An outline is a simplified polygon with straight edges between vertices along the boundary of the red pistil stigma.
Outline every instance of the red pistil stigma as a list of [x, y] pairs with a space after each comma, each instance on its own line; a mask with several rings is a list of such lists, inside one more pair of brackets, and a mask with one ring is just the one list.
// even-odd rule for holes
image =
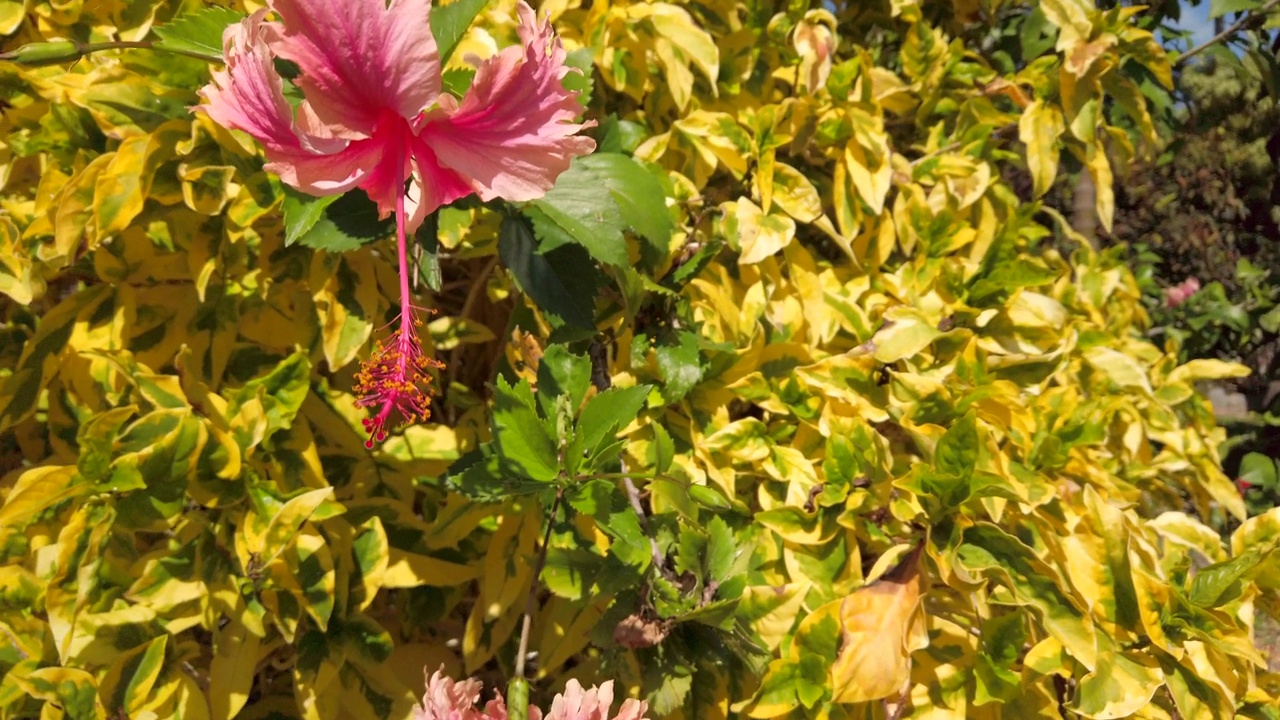
[[356, 407], [377, 408], [376, 414], [361, 421], [369, 437], [365, 444], [369, 450], [387, 439], [389, 430], [398, 416], [401, 426], [417, 422], [424, 422], [430, 417], [431, 381], [428, 370], [443, 368], [443, 364], [422, 354], [418, 340], [416, 327], [422, 324], [416, 317], [402, 318], [401, 327], [393, 333], [389, 344], [378, 341], [371, 357], [363, 363], [355, 377]]

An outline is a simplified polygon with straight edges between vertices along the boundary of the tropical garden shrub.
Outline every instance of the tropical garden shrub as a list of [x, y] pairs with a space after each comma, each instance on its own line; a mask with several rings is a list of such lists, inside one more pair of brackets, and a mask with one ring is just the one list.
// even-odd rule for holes
[[[0, 468], [0, 717], [138, 718], [529, 717], [609, 717], [614, 693], [619, 717], [904, 717], [1279, 718], [1280, 682], [1253, 641], [1258, 617], [1278, 614], [1280, 509], [1250, 517], [1217, 452], [1224, 435], [1195, 383], [1242, 374], [1242, 366], [1210, 358], [1181, 362], [1177, 343], [1156, 344], [1124, 248], [1097, 251], [1041, 198], [1067, 161], [1092, 177], [1102, 225], [1110, 228], [1119, 171], [1158, 144], [1146, 97], [1172, 85], [1170, 59], [1129, 7], [1098, 10], [1084, 0], [919, 2], [542, 2], [577, 72], [538, 92], [575, 94], [595, 147], [537, 193], [501, 193], [473, 174], [464, 197], [422, 218], [400, 261], [394, 224], [364, 190], [314, 197], [278, 166], [280, 149], [193, 108], [257, 3], [1, 1], [3, 136], [0, 182]], [[430, 12], [446, 93], [461, 98], [483, 85], [478, 63], [523, 43], [515, 1], [455, 0]], [[430, 417], [381, 432], [356, 392], [375, 370], [405, 304], [420, 308], [421, 392], [434, 388]], [[302, 62], [266, 59], [292, 106], [317, 86]], [[544, 96], [499, 113], [510, 123]]]

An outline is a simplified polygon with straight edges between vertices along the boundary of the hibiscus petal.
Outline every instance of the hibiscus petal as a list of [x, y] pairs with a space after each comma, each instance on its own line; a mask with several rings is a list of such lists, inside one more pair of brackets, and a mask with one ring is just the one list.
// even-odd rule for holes
[[309, 152], [303, 147], [296, 151], [267, 150], [266, 155], [268, 161], [264, 169], [279, 176], [283, 182], [304, 192], [318, 196], [340, 194], [365, 183], [380, 156], [380, 148], [373, 141], [365, 140], [352, 143], [336, 153], [320, 154]]
[[294, 121], [292, 111], [283, 94], [283, 81], [274, 71], [271, 52], [266, 42], [272, 24], [263, 21], [265, 10], [261, 10], [224, 31], [225, 69], [213, 72], [212, 82], [198, 92], [206, 102], [196, 108], [221, 125], [247, 132], [263, 145], [267, 161], [266, 169], [280, 176], [284, 182], [316, 196], [343, 192], [357, 185], [366, 176], [370, 158], [368, 146], [351, 146], [347, 140], [304, 132]]
[[370, 135], [384, 110], [392, 110], [407, 120], [415, 117], [439, 95], [442, 85], [437, 47], [429, 25], [430, 0], [393, 0], [389, 8], [383, 0], [270, 0], [270, 5], [283, 19], [271, 41], [276, 54], [297, 63], [302, 73], [296, 81], [312, 105], [315, 114], [325, 122]]
[[484, 717], [474, 706], [479, 699], [483, 685], [479, 680], [472, 678], [457, 683], [443, 673], [443, 667], [428, 678], [422, 705], [414, 708], [411, 720], [480, 720]]
[[283, 95], [282, 82], [272, 67], [272, 56], [264, 40], [268, 24], [262, 21], [266, 10], [260, 10], [241, 22], [227, 27], [223, 37], [226, 68], [212, 72], [212, 82], [198, 92], [206, 102], [194, 109], [203, 112], [220, 125], [247, 132], [269, 149], [295, 150], [299, 148], [299, 140], [294, 128], [292, 112]]
[[647, 705], [645, 702], [631, 698], [623, 702], [618, 714], [614, 720], [646, 720]]
[[607, 681], [600, 686], [585, 690], [576, 679], [570, 679], [566, 684], [564, 693], [555, 695], [547, 720], [608, 720], [609, 707], [612, 701], [612, 681]]
[[484, 201], [499, 197], [516, 202], [540, 198], [567, 168], [572, 157], [590, 153], [595, 147], [594, 140], [575, 134], [594, 123], [573, 123], [581, 109], [574, 94], [563, 87], [560, 80], [572, 70], [564, 64], [566, 53], [547, 20], [539, 24], [532, 9], [522, 0], [518, 7], [521, 22], [519, 32], [525, 47], [510, 47], [480, 64], [470, 90], [456, 109], [446, 98], [429, 116], [420, 136], [430, 147], [441, 165], [464, 176]]
[[469, 196], [475, 192], [466, 179], [454, 171], [442, 166], [429, 146], [420, 139], [414, 138], [412, 145], [413, 166], [415, 170], [406, 204], [409, 214], [407, 229], [411, 233], [418, 228], [425, 217], [438, 208], [461, 198]]

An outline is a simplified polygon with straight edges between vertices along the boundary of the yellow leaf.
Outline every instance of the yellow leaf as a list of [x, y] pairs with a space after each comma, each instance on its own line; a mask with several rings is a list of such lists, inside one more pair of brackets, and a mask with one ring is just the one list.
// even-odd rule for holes
[[94, 188], [93, 215], [99, 235], [117, 234], [127, 228], [143, 209], [157, 165], [159, 142], [155, 135], [147, 134], [129, 137], [124, 140], [96, 180]]
[[1059, 138], [1065, 129], [1065, 123], [1061, 112], [1057, 107], [1045, 104], [1042, 100], [1036, 100], [1026, 108], [1019, 121], [1019, 137], [1026, 147], [1028, 167], [1033, 179], [1034, 197], [1039, 198], [1050, 188], [1057, 174], [1059, 159], [1057, 144]]
[[389, 588], [402, 588], [424, 586], [456, 586], [470, 581], [479, 576], [479, 567], [459, 564], [420, 554], [406, 551], [390, 547], [386, 570], [382, 576], [381, 586]]
[[1194, 359], [1174, 369], [1167, 377], [1166, 384], [1183, 383], [1192, 383], [1204, 380], [1213, 380], [1230, 378], [1247, 377], [1251, 371], [1246, 365], [1214, 359]]
[[[98, 697], [97, 684], [92, 676], [84, 670], [66, 667], [43, 667], [23, 676], [15, 676], [14, 681], [20, 689], [35, 698], [47, 701], [61, 707], [63, 714], [59, 717], [69, 717], [84, 720], [91, 718], [98, 720], [106, 720], [106, 711]], [[54, 716], [42, 712], [41, 717]], [[46, 705], [45, 710], [53, 709]]]
[[1091, 13], [1095, 12], [1093, 4], [1087, 0], [1043, 0], [1039, 6], [1049, 21], [1058, 27], [1060, 31], [1057, 47], [1059, 51], [1072, 47], [1082, 39], [1087, 39], [1092, 31]]
[[65, 500], [92, 491], [92, 486], [79, 475], [76, 466], [44, 466], [30, 469], [20, 475], [8, 493], [4, 503], [0, 508], [0, 528], [13, 527], [20, 528], [37, 517], [47, 509]]
[[859, 196], [870, 208], [873, 215], [879, 215], [883, 209], [892, 180], [892, 169], [889, 159], [889, 150], [886, 138], [881, 134], [875, 140], [875, 146], [869, 149], [860, 144], [856, 138], [849, 141], [846, 146], [844, 156], [844, 163], [851, 181]]
[[1115, 208], [1114, 180], [1111, 166], [1103, 146], [1100, 140], [1095, 140], [1095, 144], [1086, 161], [1086, 166], [1095, 186], [1096, 210], [1099, 221], [1107, 232], [1111, 232]]
[[20, 0], [0, 0], [0, 36], [9, 36], [18, 30], [25, 16], [24, 2]]
[[471, 672], [488, 661], [511, 634], [521, 614], [516, 609], [517, 603], [524, 598], [532, 578], [531, 559], [538, 539], [543, 517], [539, 505], [521, 506], [512, 504], [507, 507], [498, 527], [490, 539], [481, 568], [479, 595], [468, 619], [463, 638], [462, 648], [467, 671]]
[[750, 200], [744, 197], [738, 200], [736, 210], [738, 241], [741, 249], [740, 264], [751, 264], [758, 263], [772, 256], [787, 246], [795, 236], [795, 223], [788, 217], [777, 215], [766, 215]]
[[801, 59], [801, 64], [797, 74], [799, 89], [815, 94], [824, 87], [830, 74], [832, 66], [832, 57], [838, 43], [837, 37], [832, 29], [835, 25], [834, 19], [827, 10], [809, 11], [796, 26], [792, 38], [793, 46]]
[[155, 638], [126, 652], [120, 653], [101, 681], [100, 690], [109, 707], [126, 709], [130, 717], [136, 716], [143, 708], [149, 698], [162, 670], [168, 634]]
[[262, 565], [270, 564], [287, 546], [296, 535], [304, 523], [324, 501], [329, 499], [333, 493], [333, 488], [327, 487], [302, 493], [290, 499], [272, 516], [261, 534], [255, 531], [253, 522], [248, 522], [241, 530], [244, 546], [248, 552], [260, 555]]
[[773, 174], [773, 201], [785, 212], [797, 221], [803, 223], [815, 222], [822, 215], [822, 205], [820, 196], [810, 180], [796, 169], [784, 163], [776, 163]]
[[40, 259], [51, 264], [70, 264], [83, 245], [95, 247], [98, 241], [97, 231], [90, 233], [96, 181], [112, 159], [112, 154], [105, 154], [96, 158], [64, 185], [55, 204], [54, 225], [54, 242], [52, 247], [42, 246], [37, 254]]
[[0, 217], [0, 293], [7, 295], [21, 306], [29, 305], [35, 297], [43, 295], [46, 285], [44, 279], [33, 272], [34, 266], [25, 249], [20, 246], [20, 233], [15, 224], [7, 217]]
[[1101, 346], [1096, 346], [1084, 351], [1085, 360], [1096, 370], [1108, 378], [1119, 387], [1125, 389], [1139, 389], [1149, 396], [1153, 392], [1145, 370], [1139, 365], [1137, 360], [1113, 349]]
[[919, 607], [921, 588], [917, 552], [882, 580], [862, 588], [840, 601], [841, 644], [838, 656], [831, 669], [835, 702], [844, 703], [866, 702], [890, 697], [903, 692], [910, 678], [910, 652], [925, 646], [928, 640]]
[[690, 14], [682, 8], [668, 3], [633, 4], [628, 10], [631, 17], [637, 19], [647, 19], [657, 38], [669, 42], [688, 63], [696, 66], [709, 81], [713, 95], [717, 93], [716, 82], [719, 75], [719, 51], [712, 37], [696, 23]]
[[1067, 51], [1063, 66], [1064, 70], [1078, 77], [1082, 77], [1086, 75], [1098, 59], [1102, 57], [1107, 50], [1116, 44], [1117, 38], [1113, 35], [1108, 33], [1097, 39], [1089, 42], [1082, 40], [1077, 41]]
[[[217, 630], [214, 635], [213, 657], [210, 664], [209, 680], [210, 720], [229, 720], [237, 715], [244, 706], [251, 690], [259, 657], [260, 638], [251, 633], [239, 617], [231, 617], [226, 625]], [[241, 605], [241, 613], [249, 612]]]
[[892, 363], [904, 358], [914, 357], [926, 348], [943, 333], [931, 324], [911, 308], [901, 307], [886, 313], [887, 325], [876, 333], [872, 341], [876, 348], [874, 354], [876, 360], [883, 363]]
[[538, 677], [546, 677], [583, 650], [590, 641], [593, 629], [599, 625], [612, 598], [598, 596], [585, 604], [552, 598], [534, 620], [533, 627], [542, 629], [534, 644], [539, 657]]
[[682, 61], [682, 56], [674, 44], [662, 37], [657, 37], [653, 45], [654, 51], [665, 72], [666, 85], [678, 109], [683, 111], [687, 108], [692, 97], [694, 78], [692, 73], [687, 64]]
[[790, 633], [800, 614], [808, 588], [807, 583], [790, 583], [785, 585], [775, 586], [755, 586], [746, 588], [742, 600], [743, 616], [750, 618], [751, 625], [767, 648], [775, 651]]
[[83, 504], [60, 529], [56, 544], [48, 548], [53, 552], [54, 563], [52, 575], [47, 586], [45, 600], [48, 623], [60, 659], [65, 662], [75, 659], [74, 646], [77, 632], [83, 633], [81, 614], [87, 612], [97, 593], [103, 548], [110, 537], [111, 527], [115, 514], [111, 508], [102, 504]]
[[230, 166], [194, 166], [190, 163], [183, 163], [178, 166], [178, 176], [182, 182], [183, 200], [187, 207], [200, 214], [212, 216], [220, 214], [230, 200], [238, 195], [241, 186], [233, 182], [235, 175], [235, 168]]
[[176, 694], [175, 705], [169, 720], [209, 720], [209, 704], [199, 686], [193, 678], [184, 673], [177, 673], [179, 687]]

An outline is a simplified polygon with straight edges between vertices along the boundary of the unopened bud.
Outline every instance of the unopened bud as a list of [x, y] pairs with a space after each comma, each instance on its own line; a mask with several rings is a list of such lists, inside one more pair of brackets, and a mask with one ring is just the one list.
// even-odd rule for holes
[[81, 46], [77, 43], [70, 41], [51, 41], [26, 44], [11, 52], [0, 54], [0, 60], [30, 67], [38, 67], [57, 64], [76, 60], [83, 54]]
[[505, 703], [509, 720], [527, 720], [529, 713], [529, 696], [530, 690], [528, 682], [524, 677], [512, 677], [508, 685]]

